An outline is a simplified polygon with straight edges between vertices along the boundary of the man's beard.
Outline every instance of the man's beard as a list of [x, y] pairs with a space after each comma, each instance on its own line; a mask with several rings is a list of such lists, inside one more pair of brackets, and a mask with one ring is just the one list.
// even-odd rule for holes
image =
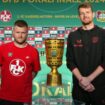
[[26, 39], [25, 39], [21, 42], [17, 41], [19, 40], [14, 39], [15, 42], [21, 45], [22, 44], [26, 42]]
[[88, 24], [92, 23], [92, 21], [90, 21], [86, 23], [84, 22], [81, 23], [84, 25], [90, 25]]

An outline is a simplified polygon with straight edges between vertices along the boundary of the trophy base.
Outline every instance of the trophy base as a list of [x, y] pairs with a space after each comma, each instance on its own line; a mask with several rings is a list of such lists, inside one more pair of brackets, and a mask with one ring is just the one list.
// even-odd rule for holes
[[62, 84], [62, 79], [61, 74], [55, 74], [51, 75], [53, 74], [48, 74], [47, 77], [47, 85], [50, 86], [61, 86]]

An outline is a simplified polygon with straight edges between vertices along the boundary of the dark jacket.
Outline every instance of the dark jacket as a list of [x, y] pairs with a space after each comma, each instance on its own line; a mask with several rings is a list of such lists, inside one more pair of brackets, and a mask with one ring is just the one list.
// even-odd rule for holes
[[[67, 40], [67, 54], [66, 52], [67, 67], [71, 70], [72, 70], [77, 67], [82, 75], [84, 76], [88, 76], [90, 74], [100, 65], [104, 68], [105, 68], [105, 30], [100, 28], [97, 26], [96, 25], [93, 29], [89, 30], [84, 30], [81, 28], [77, 28], [79, 29], [75, 31], [70, 33]], [[104, 72], [98, 76], [93, 82], [94, 85], [98, 87], [101, 85], [105, 85], [105, 72]], [[73, 77], [74, 79], [73, 83], [77, 83], [75, 77]]]

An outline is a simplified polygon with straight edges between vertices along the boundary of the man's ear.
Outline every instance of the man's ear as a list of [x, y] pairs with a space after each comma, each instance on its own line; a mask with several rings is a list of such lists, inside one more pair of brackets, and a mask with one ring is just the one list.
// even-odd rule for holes
[[80, 19], [80, 15], [78, 15], [79, 20]]
[[93, 19], [95, 16], [95, 12], [93, 12]]
[[15, 31], [14, 27], [12, 31], [12, 36], [14, 36], [14, 29]]
[[14, 35], [14, 29], [12, 32], [12, 38]]

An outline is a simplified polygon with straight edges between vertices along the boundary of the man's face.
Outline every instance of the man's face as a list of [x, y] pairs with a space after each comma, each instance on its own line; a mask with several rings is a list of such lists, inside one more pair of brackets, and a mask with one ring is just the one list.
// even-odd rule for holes
[[15, 26], [13, 32], [14, 41], [19, 44], [23, 44], [27, 39], [28, 32], [28, 28], [26, 27], [21, 27]]
[[94, 17], [94, 13], [92, 12], [91, 8], [80, 8], [79, 11], [79, 17], [81, 21], [83, 24], [83, 25], [87, 25], [92, 23]]

